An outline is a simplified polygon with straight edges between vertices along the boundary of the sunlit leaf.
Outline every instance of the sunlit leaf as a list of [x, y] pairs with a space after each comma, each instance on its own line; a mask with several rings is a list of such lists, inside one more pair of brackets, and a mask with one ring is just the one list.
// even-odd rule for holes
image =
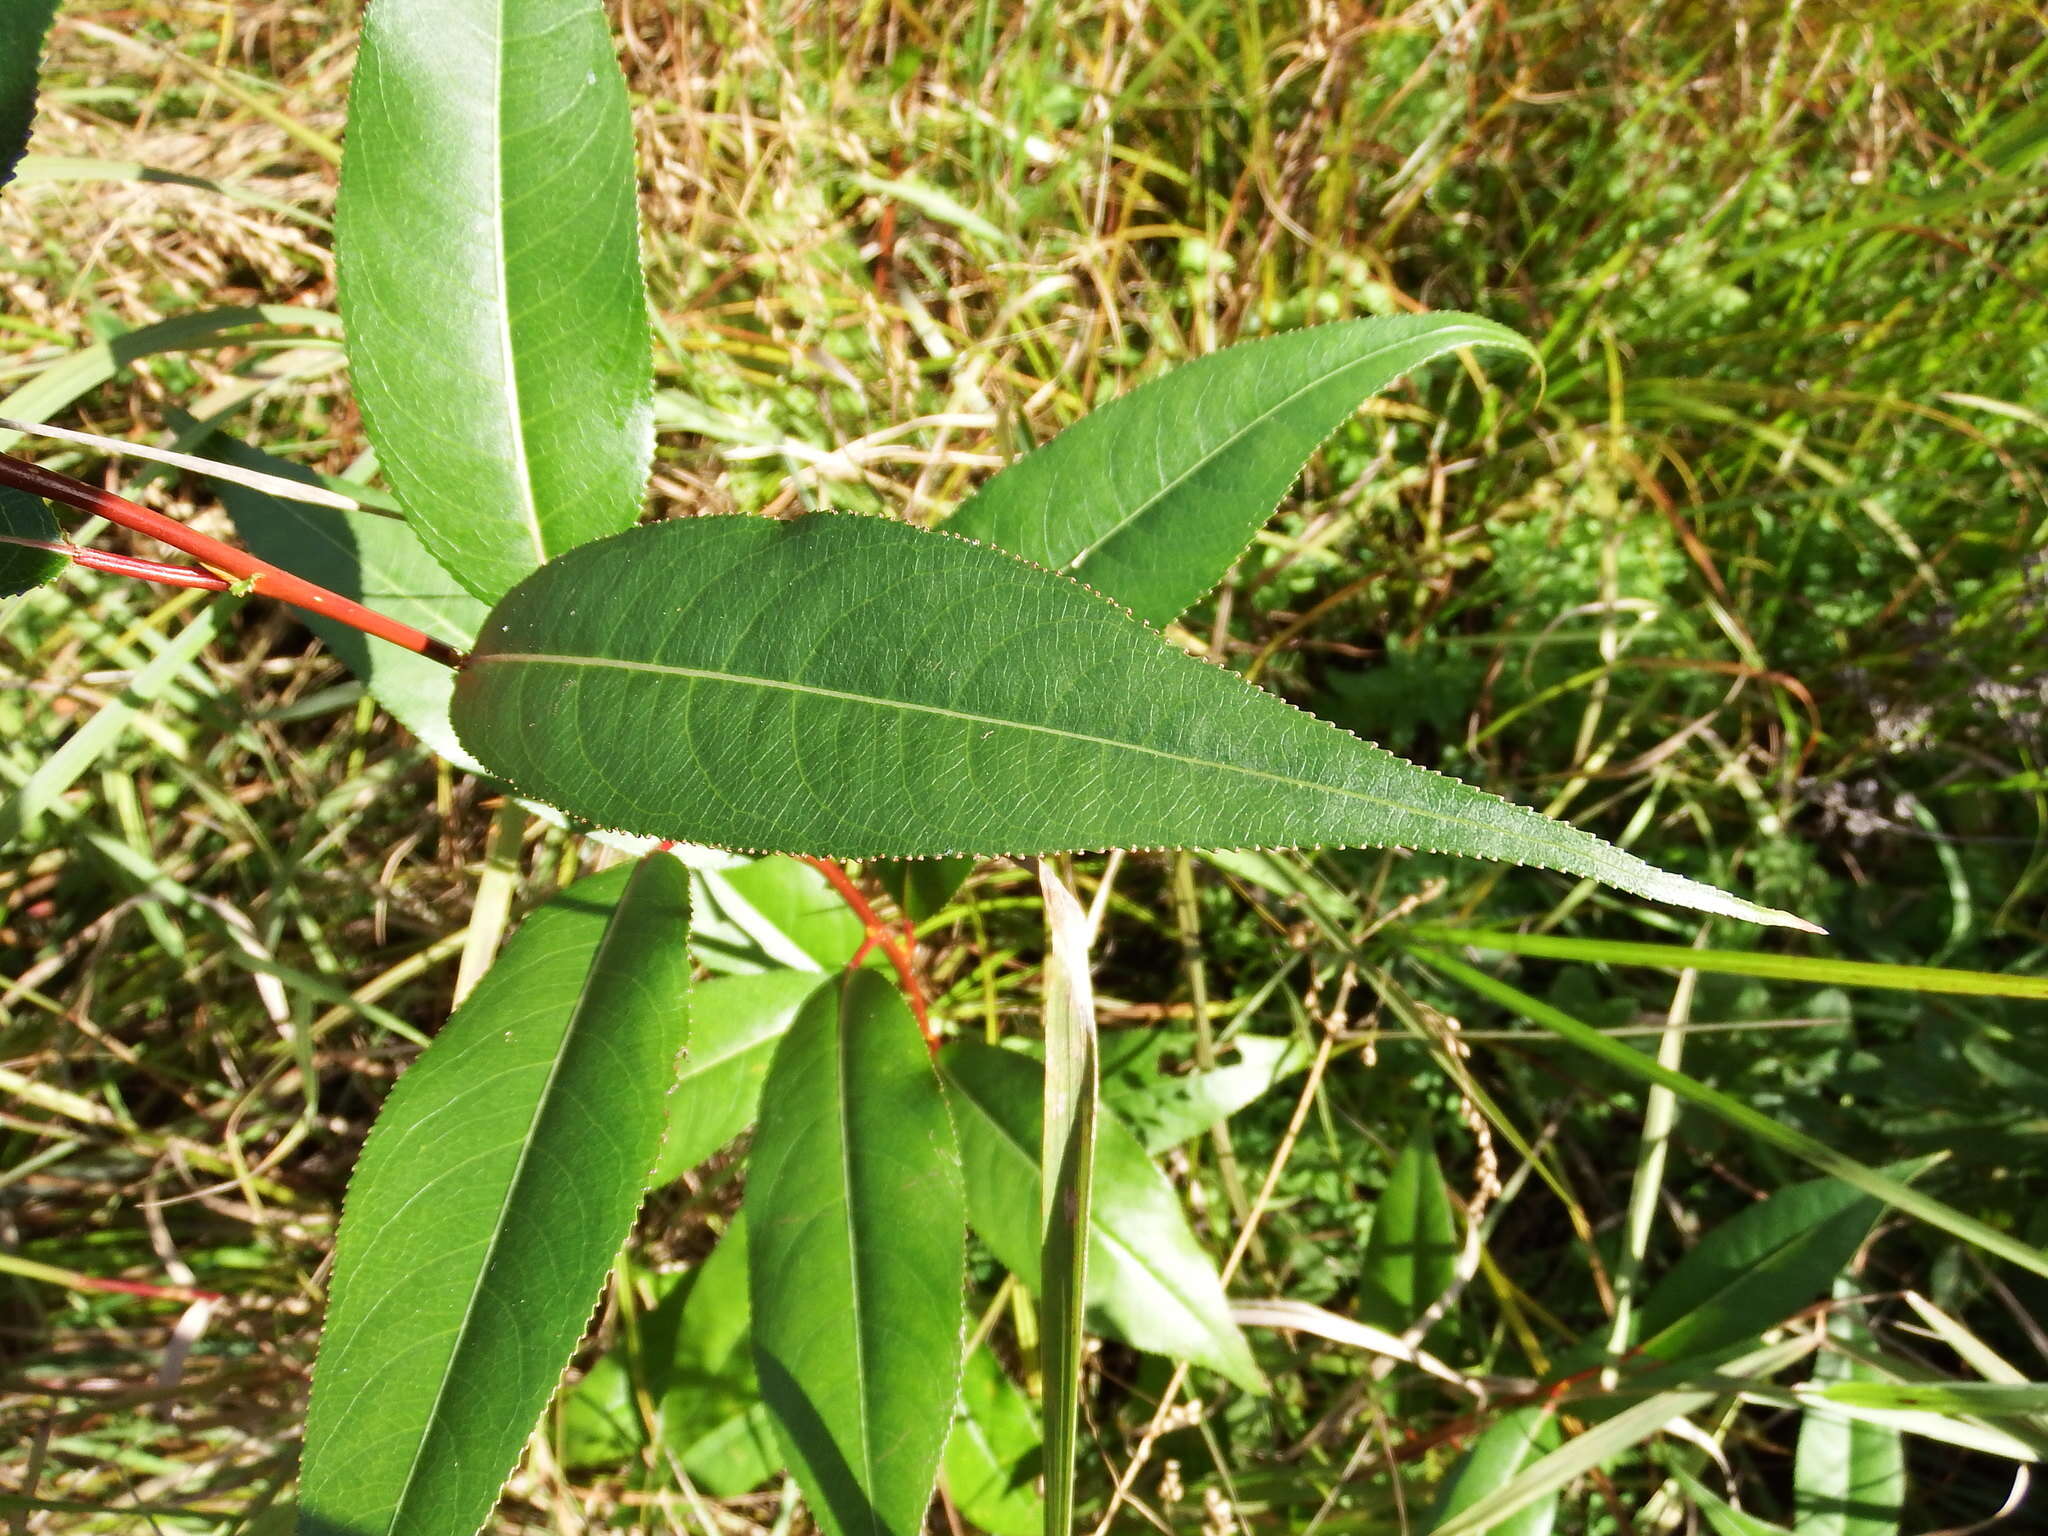
[[475, 596], [491, 602], [528, 571], [576, 544], [628, 527], [638, 518], [651, 451], [651, 347], [641, 275], [632, 133], [626, 88], [599, 0], [373, 0], [366, 17], [354, 79], [336, 230], [354, 389], [383, 468], [427, 548]]
[[529, 794], [610, 828], [690, 842], [857, 858], [1169, 846], [1398, 845], [1527, 863], [1598, 879], [1648, 897], [1769, 923], [1799, 922], [1658, 869], [1584, 832], [1395, 758], [1169, 645], [1082, 587], [982, 546], [887, 519], [820, 513], [790, 521], [714, 515], [644, 527], [572, 552], [531, 576], [495, 611], [456, 689], [456, 729], [479, 761]]
[[1036, 1490], [1044, 1458], [1037, 1412], [1026, 1394], [1011, 1381], [986, 1346], [968, 1356], [962, 1376], [959, 1411], [945, 1449], [943, 1476], [948, 1495], [966, 1520], [991, 1536], [1037, 1536], [1046, 1529], [1045, 1504]]
[[1303, 1041], [1240, 1033], [1218, 1052], [1236, 1057], [1208, 1071], [1165, 1072], [1160, 1058], [1176, 1047], [1172, 1037], [1151, 1030], [1118, 1032], [1104, 1047], [1102, 1096], [1106, 1105], [1137, 1135], [1147, 1152], [1155, 1155], [1186, 1142], [1233, 1115], [1306, 1066], [1314, 1052]]
[[[1907, 1506], [1907, 1470], [1901, 1433], [1895, 1428], [1847, 1413], [1827, 1402], [1810, 1400], [1801, 1419], [1793, 1470], [1796, 1536], [1898, 1536], [1901, 1514]], [[1821, 1388], [1882, 1380], [1874, 1370], [1839, 1350], [1829, 1349], [1817, 1356], [1813, 1382]], [[1854, 1297], [1864, 1288], [1846, 1273], [1835, 1287], [1842, 1306], [1828, 1319], [1831, 1338], [1854, 1344], [1864, 1332], [1855, 1315]]]
[[746, 1201], [755, 1370], [793, 1471], [816, 1518], [838, 1536], [912, 1536], [920, 1530], [953, 1413], [961, 1362], [964, 1216], [959, 1155], [944, 1101], [914, 1019], [894, 986], [873, 972], [854, 969], [824, 986], [797, 1014], [770, 1066], [751, 1155]]
[[699, 983], [693, 998], [692, 1040], [669, 1105], [669, 1130], [652, 1178], [655, 1185], [671, 1182], [720, 1149], [753, 1122], [769, 1065], [777, 1044], [804, 1003], [825, 983], [817, 972], [779, 971], [717, 978]]
[[1446, 313], [1356, 320], [1308, 328], [1237, 345], [1182, 365], [1090, 414], [989, 481], [948, 520], [949, 530], [994, 544], [1044, 567], [1073, 574], [1153, 624], [1166, 624], [1218, 583], [1292, 484], [1315, 449], [1368, 398], [1413, 369], [1460, 347], [1536, 354], [1526, 341], [1500, 325], [1468, 315]]
[[302, 1481], [301, 1530], [312, 1536], [439, 1536], [474, 1531], [487, 1516], [582, 1332], [637, 1208], [663, 1131], [663, 1092], [688, 1031], [687, 874], [678, 860], [660, 854], [573, 885], [526, 921], [472, 995], [394, 1088], [365, 1147], [347, 1197], [308, 1424]]

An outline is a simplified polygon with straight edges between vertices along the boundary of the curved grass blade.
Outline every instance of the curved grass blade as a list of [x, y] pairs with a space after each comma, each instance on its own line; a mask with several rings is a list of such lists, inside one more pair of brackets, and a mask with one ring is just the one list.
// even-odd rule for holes
[[44, 44], [57, 8], [58, 0], [10, 0], [0, 8], [0, 187], [11, 181], [30, 137]]
[[1647, 1081], [1667, 1085], [1677, 1098], [1700, 1108], [1733, 1127], [1801, 1159], [1818, 1170], [1879, 1199], [1891, 1207], [2039, 1275], [2048, 1276], [2048, 1254], [1907, 1185], [1683, 1073], [1670, 1070], [1630, 1046], [1548, 1004], [1439, 951], [1418, 948], [1411, 953], [1433, 969], [1611, 1065]]
[[[1119, 1121], [1098, 1118], [1087, 1279], [1090, 1322], [1143, 1350], [1203, 1365], [1255, 1393], [1265, 1388], [1248, 1346], [1232, 1315], [1216, 1266], [1188, 1227], [1178, 1195]], [[961, 1038], [940, 1051], [940, 1068], [961, 1138], [970, 1220], [996, 1257], [1036, 1294], [1041, 1289], [1040, 1159], [1042, 1142], [1043, 1070], [1037, 1062], [1015, 1053]]]
[[640, 1200], [662, 1133], [664, 1091], [688, 1032], [688, 873], [676, 859], [660, 854], [573, 885], [526, 921], [472, 996], [395, 1087], [365, 1148], [347, 1198], [307, 1431], [299, 1530], [307, 1536], [458, 1536], [482, 1525], [583, 1331]]
[[788, 521], [716, 515], [643, 527], [572, 552], [526, 579], [494, 612], [456, 688], [456, 731], [479, 761], [529, 794], [608, 827], [682, 841], [846, 858], [1024, 854], [1119, 847], [1393, 845], [1526, 863], [1603, 881], [1639, 895], [1763, 923], [1807, 924], [1653, 867], [1585, 832], [1401, 760], [1175, 648], [1078, 584], [981, 545], [880, 518], [820, 513]]
[[71, 564], [71, 557], [61, 549], [46, 547], [62, 543], [62, 530], [52, 510], [39, 498], [10, 488], [0, 487], [0, 598], [14, 597], [50, 582]]
[[1045, 1531], [1060, 1534], [1072, 1529], [1083, 1358], [1084, 1318], [1097, 1125], [1098, 1063], [1087, 915], [1050, 863], [1040, 862], [1039, 879], [1048, 928], [1050, 953], [1045, 976], [1044, 1033], [1046, 1060], [1040, 1166], [1047, 1174], [1041, 1180], [1041, 1358], [1044, 1387]]
[[528, 571], [574, 545], [630, 526], [639, 514], [652, 445], [651, 346], [641, 274], [632, 135], [626, 89], [599, 0], [373, 0], [366, 18], [355, 76], [337, 222], [341, 288], [355, 389], [385, 472], [429, 551], [478, 598], [492, 602]]
[[1445, 313], [1347, 321], [1303, 329], [1227, 348], [1183, 365], [1082, 418], [1047, 444], [993, 477], [948, 520], [947, 530], [989, 542], [1049, 569], [1072, 574], [1153, 624], [1168, 623], [1215, 586], [1274, 510], [1315, 449], [1368, 398], [1419, 366], [1462, 347], [1536, 354], [1528, 342], [1503, 326], [1469, 315]]
[[760, 1387], [813, 1516], [836, 1536], [914, 1536], [921, 1530], [952, 1416], [961, 1369], [965, 1216], [959, 1156], [949, 1116], [916, 1024], [895, 987], [870, 970], [852, 970], [820, 989], [798, 1013], [771, 1062], [751, 1156], [746, 1203], [754, 1359]]

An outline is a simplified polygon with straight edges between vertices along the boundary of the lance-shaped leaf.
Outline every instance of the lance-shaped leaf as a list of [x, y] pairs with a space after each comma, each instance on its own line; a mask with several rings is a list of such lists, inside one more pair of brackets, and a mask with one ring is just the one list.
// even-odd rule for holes
[[1087, 1264], [1091, 1233], [1098, 1090], [1097, 1038], [1089, 954], [1089, 923], [1077, 899], [1049, 862], [1040, 862], [1039, 875], [1049, 937], [1044, 1006], [1045, 1070], [1041, 1148], [1041, 1349], [1046, 1431], [1044, 1462], [1047, 1531], [1068, 1531], [1072, 1527], [1082, 1373]]
[[0, 187], [10, 180], [26, 148], [32, 124], [43, 45], [57, 7], [57, 0], [9, 0], [0, 7]]
[[1358, 1315], [1361, 1320], [1400, 1334], [1444, 1294], [1455, 1280], [1460, 1246], [1455, 1220], [1426, 1119], [1419, 1119], [1376, 1204], [1362, 1262]]
[[[1215, 1265], [1188, 1227], [1176, 1193], [1119, 1121], [1098, 1117], [1086, 1281], [1090, 1318], [1096, 1327], [1145, 1350], [1202, 1365], [1255, 1392], [1264, 1386], [1245, 1339], [1235, 1323]], [[1043, 1068], [1029, 1057], [962, 1038], [941, 1051], [940, 1067], [960, 1132], [970, 1220], [995, 1256], [1035, 1293], [1041, 1289], [1040, 1172]]]
[[803, 1005], [824, 982], [817, 972], [787, 970], [716, 978], [698, 984], [693, 997], [692, 1043], [669, 1104], [670, 1127], [652, 1178], [656, 1185], [673, 1182], [729, 1142], [754, 1121], [764, 1079], [776, 1047]]
[[482, 1525], [583, 1331], [640, 1200], [663, 1131], [665, 1090], [688, 1032], [687, 873], [678, 860], [660, 854], [575, 884], [529, 918], [469, 999], [395, 1087], [365, 1147], [347, 1198], [306, 1436], [299, 1530], [310, 1536], [459, 1536]]
[[566, 549], [634, 523], [651, 454], [651, 351], [640, 266], [632, 135], [626, 90], [600, 0], [373, 0], [366, 18], [354, 82], [337, 226], [343, 308], [356, 393], [384, 469], [428, 549], [476, 596], [492, 602], [525, 573]]
[[961, 1366], [965, 1220], [959, 1156], [949, 1116], [915, 1022], [895, 987], [872, 971], [853, 969], [812, 996], [778, 1045], [763, 1092], [746, 1193], [755, 1368], [794, 1473], [817, 1520], [837, 1536], [913, 1536], [921, 1530], [952, 1416]]
[[50, 508], [41, 499], [10, 488], [0, 487], [0, 598], [16, 596], [51, 581], [71, 563], [70, 556], [60, 549], [48, 547], [62, 543], [62, 530]]
[[1311, 454], [1360, 404], [1407, 372], [1460, 347], [1536, 353], [1513, 331], [1474, 316], [1446, 313], [1357, 320], [1303, 329], [1231, 347], [1183, 365], [1086, 416], [1043, 447], [996, 475], [947, 522], [950, 530], [995, 544], [1049, 569], [1072, 573], [1153, 623], [1168, 623], [1219, 582], [1299, 474]]
[[574, 551], [526, 579], [493, 613], [457, 685], [454, 720], [463, 743], [489, 769], [529, 794], [608, 827], [683, 841], [851, 858], [1033, 853], [1118, 847], [1396, 845], [1520, 862], [1589, 877], [1656, 899], [1767, 923], [1804, 923], [1661, 870], [1582, 831], [1400, 760], [1176, 648], [1082, 586], [988, 547], [881, 518], [819, 513], [789, 521], [718, 515], [647, 526]]

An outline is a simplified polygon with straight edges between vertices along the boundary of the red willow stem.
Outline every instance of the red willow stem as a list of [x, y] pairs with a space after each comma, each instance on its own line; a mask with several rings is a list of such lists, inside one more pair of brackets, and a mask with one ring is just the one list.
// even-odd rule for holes
[[232, 582], [209, 571], [78, 546], [53, 546], [77, 564], [93, 569], [164, 585], [221, 592], [232, 591]]
[[803, 861], [820, 871], [841, 895], [867, 928], [868, 937], [860, 952], [863, 957], [870, 946], [880, 947], [894, 968], [928, 1049], [935, 1053], [940, 1043], [930, 1023], [925, 997], [909, 957], [886, 921], [879, 916], [840, 866], [832, 860], [803, 856]]
[[120, 496], [0, 452], [0, 483], [107, 519], [191, 555], [213, 571], [233, 579], [233, 585], [328, 618], [452, 668], [461, 666], [464, 656], [448, 644]]

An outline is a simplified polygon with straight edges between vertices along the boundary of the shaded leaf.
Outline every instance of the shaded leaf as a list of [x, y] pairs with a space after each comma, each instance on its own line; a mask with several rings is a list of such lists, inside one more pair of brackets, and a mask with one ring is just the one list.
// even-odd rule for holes
[[1451, 1202], [1426, 1121], [1419, 1119], [1375, 1205], [1361, 1269], [1359, 1319], [1400, 1335], [1449, 1288], [1456, 1278], [1460, 1241]]
[[493, 601], [528, 571], [574, 545], [628, 527], [638, 518], [651, 451], [651, 348], [640, 265], [632, 134], [626, 89], [599, 0], [373, 0], [366, 17], [354, 79], [337, 223], [341, 289], [354, 386], [382, 466], [428, 550], [476, 597]]
[[715, 515], [644, 527], [572, 552], [531, 576], [495, 611], [456, 688], [456, 729], [482, 763], [526, 792], [608, 827], [681, 841], [858, 858], [1194, 845], [1393, 844], [1529, 863], [1603, 880], [1642, 895], [1763, 922], [1799, 922], [1662, 871], [1578, 829], [1399, 760], [1171, 646], [1083, 588], [991, 549], [887, 519], [818, 513], [789, 521]]
[[[225, 480], [212, 482], [243, 541], [257, 556], [466, 651], [488, 611], [429, 554], [415, 529], [403, 520], [371, 513], [349, 513], [274, 496]], [[481, 771], [457, 740], [448, 716], [455, 674], [444, 665], [319, 616], [303, 612], [298, 615], [361, 681], [381, 706], [431, 750], [460, 767]], [[208, 448], [224, 462], [317, 486], [321, 477], [302, 467], [216, 434]]]
[[964, 1518], [991, 1536], [1038, 1536], [1045, 1528], [1045, 1506], [1036, 1489], [1044, 1455], [1037, 1413], [1027, 1395], [1011, 1381], [986, 1345], [967, 1357], [961, 1382], [959, 1410], [946, 1446], [942, 1471], [948, 1495]]
[[1103, 1101], [1137, 1136], [1147, 1152], [1155, 1155], [1192, 1139], [1251, 1104], [1284, 1079], [1304, 1069], [1314, 1052], [1298, 1039], [1239, 1034], [1218, 1050], [1234, 1053], [1238, 1058], [1206, 1072], [1167, 1073], [1160, 1058], [1177, 1047], [1173, 1037], [1157, 1030], [1117, 1032], [1103, 1050]]
[[[0, 598], [16, 596], [50, 582], [72, 563], [70, 556], [59, 550], [39, 548], [35, 545], [62, 543], [62, 530], [53, 512], [42, 499], [7, 487], [0, 487]], [[12, 542], [18, 540], [35, 541], [31, 544]]]
[[1856, 1253], [1882, 1208], [1880, 1201], [1832, 1178], [1792, 1185], [1745, 1209], [1706, 1233], [1653, 1289], [1643, 1303], [1639, 1351], [1664, 1361], [1703, 1356], [1762, 1333], [1828, 1293], [1830, 1283]]
[[806, 1003], [776, 1049], [764, 1092], [747, 1187], [754, 1358], [760, 1385], [793, 1471], [816, 1518], [832, 1532], [910, 1536], [920, 1530], [951, 1419], [960, 1374], [964, 1229], [960, 1163], [949, 1117], [915, 1022], [896, 989], [872, 971], [853, 970], [827, 984]]
[[10, 181], [28, 142], [32, 126], [43, 49], [59, 0], [8, 0], [0, 9], [0, 187]]
[[[1905, 1454], [1900, 1430], [1844, 1411], [1827, 1402], [1809, 1399], [1801, 1421], [1793, 1469], [1796, 1536], [1896, 1536], [1907, 1495]], [[1825, 1349], [1816, 1359], [1812, 1381], [1819, 1387], [1883, 1381], [1874, 1369], [1836, 1349]], [[1836, 1281], [1836, 1295], [1846, 1304], [1829, 1317], [1829, 1337], [1853, 1345], [1863, 1340], [1864, 1331], [1856, 1318], [1853, 1299], [1863, 1288], [1845, 1273]]]
[[599, 1360], [564, 1404], [562, 1418], [563, 1460], [569, 1466], [615, 1465], [639, 1454], [648, 1441], [641, 1394], [652, 1404], [658, 1441], [704, 1491], [720, 1498], [749, 1492], [777, 1470], [781, 1462], [760, 1406], [749, 1347], [748, 1251], [744, 1218], [736, 1218], [703, 1264], [684, 1275], [656, 1277], [659, 1303], [640, 1319], [634, 1348], [619, 1347]]
[[989, 481], [947, 521], [949, 530], [994, 544], [1048, 569], [1071, 573], [1154, 625], [1168, 623], [1217, 584], [1298, 476], [1313, 451], [1367, 399], [1410, 370], [1463, 346], [1536, 354], [1525, 340], [1500, 325], [1473, 316], [1447, 313], [1345, 321], [1240, 344], [1189, 362], [1098, 409]]
[[[1516, 1410], [1494, 1421], [1480, 1436], [1441, 1488], [1431, 1524], [1433, 1530], [1509, 1486], [1525, 1468], [1559, 1448], [1564, 1440], [1553, 1408], [1540, 1406]], [[1560, 1495], [1554, 1491], [1531, 1502], [1487, 1528], [1491, 1536], [1550, 1536], [1559, 1510]]]
[[[1126, 1128], [1107, 1116], [1098, 1119], [1088, 1290], [1090, 1325], [1142, 1349], [1206, 1366], [1254, 1392], [1264, 1388], [1248, 1346], [1232, 1320], [1215, 1264], [1189, 1230], [1177, 1195]], [[997, 1258], [1036, 1294], [1040, 1287], [1039, 1222], [1043, 1068], [1027, 1056], [959, 1039], [942, 1049], [939, 1066], [958, 1125], [966, 1174], [969, 1219]]]
[[699, 983], [692, 1000], [692, 1042], [669, 1103], [669, 1129], [651, 1180], [656, 1185], [672, 1182], [727, 1144], [753, 1122], [773, 1051], [805, 1002], [825, 983], [815, 972], [777, 971], [716, 978]]
[[473, 994], [395, 1087], [368, 1140], [347, 1196], [306, 1438], [300, 1529], [322, 1536], [473, 1532], [484, 1521], [584, 1327], [640, 1200], [662, 1134], [663, 1092], [688, 1031], [687, 877], [678, 861], [660, 854], [574, 884], [527, 920]]
[[1727, 1503], [1682, 1469], [1672, 1468], [1672, 1475], [1706, 1519], [1708, 1527], [1718, 1536], [1789, 1536], [1785, 1529], [1747, 1514]]
[[970, 858], [885, 860], [873, 862], [864, 872], [877, 880], [902, 912], [915, 922], [921, 922], [942, 910], [972, 871], [975, 861]]

